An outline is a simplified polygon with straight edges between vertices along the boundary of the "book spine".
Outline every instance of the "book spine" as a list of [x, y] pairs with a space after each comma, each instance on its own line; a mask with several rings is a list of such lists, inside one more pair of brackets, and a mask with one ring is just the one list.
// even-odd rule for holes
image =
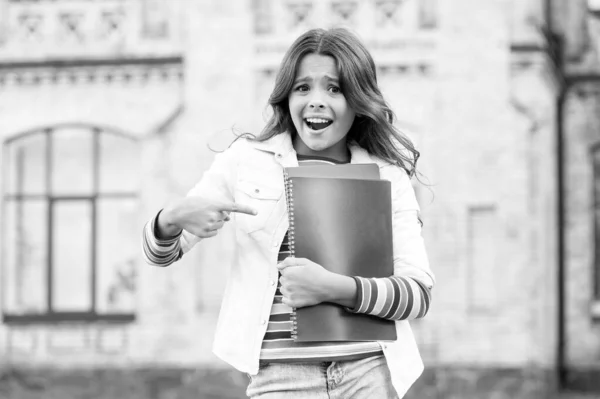
[[[295, 257], [295, 240], [294, 217], [294, 210], [293, 187], [293, 181], [285, 171], [284, 174], [284, 180], [286, 201], [287, 205], [289, 226], [288, 231], [288, 245], [291, 257]], [[290, 316], [290, 319], [292, 323], [292, 330], [291, 335], [292, 339], [297, 340], [297, 321], [296, 308], [292, 308], [292, 312]]]

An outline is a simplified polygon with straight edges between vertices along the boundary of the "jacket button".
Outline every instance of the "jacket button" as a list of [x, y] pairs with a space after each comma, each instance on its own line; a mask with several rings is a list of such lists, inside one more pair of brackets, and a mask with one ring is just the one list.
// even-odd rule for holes
[[254, 191], [254, 192], [258, 194], [260, 191], [257, 187]]
[[277, 153], [276, 156], [278, 158], [282, 158], [282, 154], [281, 153]]

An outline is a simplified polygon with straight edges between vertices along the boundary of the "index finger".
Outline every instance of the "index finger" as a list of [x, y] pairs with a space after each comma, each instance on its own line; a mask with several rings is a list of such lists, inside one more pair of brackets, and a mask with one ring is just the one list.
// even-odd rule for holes
[[297, 263], [297, 259], [299, 259], [292, 256], [288, 256], [282, 261], [277, 263], [276, 267], [281, 271], [289, 267], [295, 266], [299, 265]]
[[244, 204], [230, 203], [225, 203], [227, 204], [222, 204], [217, 206], [220, 211], [239, 213], [242, 213], [250, 215], [257, 215], [258, 212], [253, 208], [249, 206]]

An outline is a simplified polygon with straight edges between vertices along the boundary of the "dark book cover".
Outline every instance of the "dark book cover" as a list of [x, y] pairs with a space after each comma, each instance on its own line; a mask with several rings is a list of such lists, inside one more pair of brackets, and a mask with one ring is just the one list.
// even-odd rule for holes
[[[387, 277], [393, 274], [393, 256], [391, 198], [391, 182], [384, 180], [325, 177], [295, 177], [288, 174], [286, 178], [286, 193], [288, 201], [292, 249], [294, 256], [309, 259], [336, 273], [351, 276], [374, 277]], [[355, 314], [336, 304], [323, 303], [315, 306], [295, 309], [295, 337], [297, 341], [353, 341], [396, 340], [395, 322], [363, 314]]]

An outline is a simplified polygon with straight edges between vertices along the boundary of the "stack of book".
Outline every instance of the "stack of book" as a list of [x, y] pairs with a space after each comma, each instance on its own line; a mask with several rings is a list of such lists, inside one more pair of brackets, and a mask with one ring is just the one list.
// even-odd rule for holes
[[[291, 255], [308, 259], [335, 273], [350, 276], [373, 277], [390, 277], [393, 273], [393, 249], [391, 195], [391, 182], [379, 178], [379, 167], [375, 164], [346, 164], [342, 165], [321, 165], [286, 168], [284, 173], [289, 219], [289, 238]], [[352, 313], [340, 305], [329, 303], [322, 303], [318, 305], [295, 309], [292, 318], [294, 322], [293, 337], [299, 342], [322, 341], [357, 341], [396, 340], [395, 322], [368, 315]]]

